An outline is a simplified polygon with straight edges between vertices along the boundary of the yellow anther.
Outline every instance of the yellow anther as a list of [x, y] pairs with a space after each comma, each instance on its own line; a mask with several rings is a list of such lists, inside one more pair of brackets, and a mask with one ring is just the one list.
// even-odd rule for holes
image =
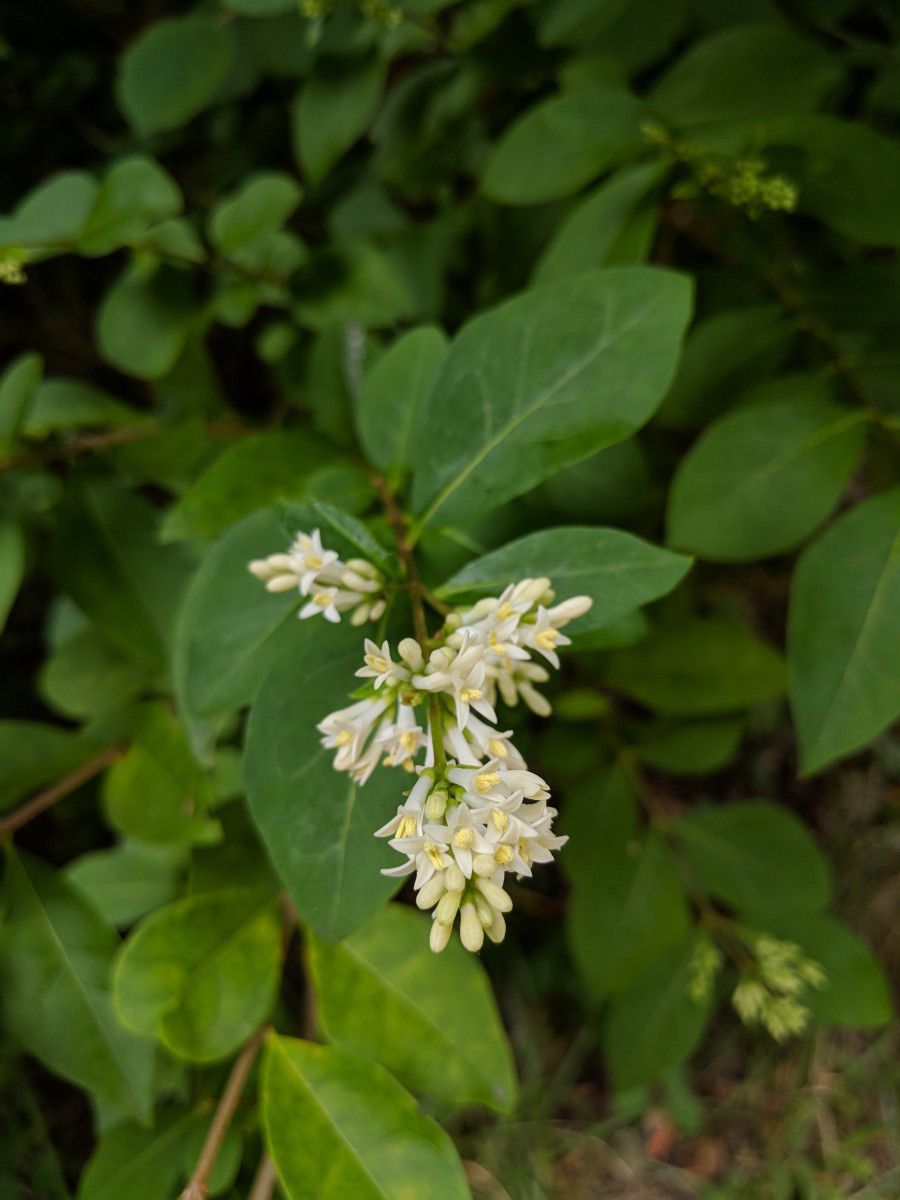
[[494, 809], [491, 813], [491, 817], [492, 823], [497, 830], [502, 833], [508, 828], [509, 823], [509, 819], [506, 813], [501, 809]]
[[550, 627], [537, 634], [535, 640], [538, 645], [544, 649], [552, 649], [555, 645], [559, 636], [559, 631], [554, 628]]
[[400, 735], [399, 740], [401, 746], [408, 755], [413, 753], [416, 748], [416, 734], [411, 731], [406, 731]]
[[474, 781], [476, 789], [479, 793], [484, 793], [488, 791], [499, 782], [500, 776], [498, 772], [482, 772], [474, 777]]
[[504, 621], [510, 618], [514, 614], [514, 610], [508, 602], [504, 602], [497, 607], [495, 615], [500, 621]]
[[498, 640], [495, 633], [492, 631], [489, 636], [489, 643], [493, 651], [500, 656], [504, 656], [508, 653], [508, 649], [506, 645]]
[[498, 739], [489, 739], [489, 750], [492, 757], [504, 758], [508, 756], [508, 747], [505, 741]]
[[527, 840], [520, 840], [518, 847], [518, 852], [523, 861], [528, 865], [532, 864], [533, 858], [532, 852]]
[[416, 829], [416, 818], [406, 813], [401, 819], [398, 826], [396, 836], [399, 838], [406, 838], [414, 836]]
[[466, 703], [471, 703], [479, 700], [482, 698], [483, 694], [481, 690], [473, 687], [463, 689], [460, 695], [461, 700]]
[[380, 673], [388, 672], [392, 665], [383, 657], [376, 655], [369, 654], [365, 656], [366, 664], [372, 669]]
[[343, 730], [335, 736], [335, 746], [341, 747], [351, 742], [353, 738], [353, 734], [347, 730]]
[[513, 848], [506, 844], [502, 844], [496, 847], [494, 854], [494, 858], [497, 864], [501, 866], [506, 866], [514, 859], [514, 853]]
[[313, 570], [320, 570], [324, 564], [322, 559], [319, 555], [313, 554], [305, 554], [305, 563], [306, 567]]
[[441, 869], [443, 865], [443, 856], [439, 846], [435, 843], [429, 841], [424, 843], [423, 848], [433, 866], [437, 869]]
[[454, 846], [460, 849], [470, 849], [474, 841], [474, 832], [471, 828], [463, 827], [454, 834], [453, 841]]
[[333, 598], [330, 593], [323, 592], [313, 595], [313, 602], [316, 606], [324, 608], [328, 607], [331, 603]]

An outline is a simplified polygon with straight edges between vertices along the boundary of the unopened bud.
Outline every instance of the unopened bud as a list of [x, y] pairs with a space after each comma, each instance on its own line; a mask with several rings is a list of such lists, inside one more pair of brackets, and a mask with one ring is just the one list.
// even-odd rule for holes
[[506, 923], [503, 914], [494, 910], [494, 918], [492, 922], [485, 930], [487, 937], [496, 944], [502, 943], [506, 933]]
[[478, 876], [491, 876], [495, 871], [497, 865], [493, 856], [486, 854], [480, 854], [475, 856], [473, 863], [473, 871]]
[[435, 920], [432, 924], [429, 940], [431, 950], [435, 953], [439, 953], [443, 951], [448, 943], [451, 933], [451, 925], [443, 924]]
[[398, 646], [398, 652], [400, 656], [409, 667], [415, 671], [419, 671], [424, 664], [424, 660], [421, 648], [418, 642], [412, 638], [408, 637], [401, 640]]
[[509, 912], [513, 906], [511, 899], [504, 889], [489, 879], [481, 877], [476, 880], [476, 886], [491, 905], [501, 912]]
[[479, 920], [484, 928], [488, 927], [492, 924], [495, 914], [493, 909], [483, 896], [476, 893], [473, 897], [473, 901], [475, 905]]
[[484, 930], [474, 903], [468, 901], [462, 906], [460, 922], [460, 938], [465, 948], [471, 952], [476, 953], [482, 948], [484, 936]]
[[444, 893], [445, 887], [443, 878], [440, 874], [436, 874], [416, 893], [416, 903], [419, 908], [425, 910], [434, 906]]
[[466, 879], [461, 869], [456, 864], [452, 864], [446, 870], [444, 874], [444, 883], [448, 891], [456, 891], [460, 892], [466, 887]]
[[462, 895], [461, 891], [446, 891], [435, 908], [435, 919], [443, 924], [452, 925], [458, 912]]
[[440, 789], [436, 789], [427, 798], [424, 809], [425, 815], [430, 821], [438, 820], [443, 816], [447, 809], [448, 797], [446, 792]]

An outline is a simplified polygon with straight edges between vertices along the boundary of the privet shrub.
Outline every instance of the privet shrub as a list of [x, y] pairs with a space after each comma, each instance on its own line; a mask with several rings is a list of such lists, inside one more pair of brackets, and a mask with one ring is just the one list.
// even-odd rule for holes
[[638, 1111], [691, 1076], [680, 1068], [737, 1031], [745, 1055], [825, 1026], [874, 1029], [891, 1019], [883, 970], [843, 916], [822, 840], [835, 765], [870, 749], [900, 714], [900, 389], [895, 342], [900, 234], [896, 10], [844, 0], [735, 4], [705, 0], [361, 0], [215, 0], [195, 4], [18, 6], [5, 29], [5, 154], [0, 249], [7, 365], [0, 381], [0, 609], [7, 618], [0, 765], [6, 862], [0, 991], [9, 1048], [2, 1065], [15, 1132], [0, 1177], [10, 1194], [126, 1200], [216, 1195], [450, 1200], [470, 1193], [452, 1131], [533, 1111], [518, 1089], [544, 1077], [524, 1039], [512, 1048], [501, 1018], [537, 1005], [564, 1043], [586, 1030], [581, 1071]]

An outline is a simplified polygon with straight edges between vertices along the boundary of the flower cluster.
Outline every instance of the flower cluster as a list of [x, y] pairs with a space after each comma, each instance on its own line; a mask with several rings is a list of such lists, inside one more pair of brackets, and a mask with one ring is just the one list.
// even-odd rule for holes
[[330, 622], [339, 623], [342, 613], [349, 612], [352, 626], [378, 620], [385, 610], [384, 579], [376, 567], [365, 559], [351, 559], [343, 563], [336, 551], [323, 549], [319, 529], [309, 534], [298, 532], [287, 553], [276, 553], [250, 563], [248, 568], [254, 576], [263, 581], [270, 592], [284, 592], [296, 589], [309, 600], [298, 612], [301, 620], [321, 614]]
[[444, 626], [426, 645], [406, 637], [395, 648], [366, 639], [363, 664], [356, 675], [365, 681], [358, 701], [330, 714], [319, 724], [323, 745], [335, 751], [334, 766], [364, 783], [379, 763], [402, 766], [417, 778], [393, 818], [378, 832], [405, 860], [383, 873], [394, 876], [413, 875], [419, 908], [434, 910], [430, 946], [437, 953], [447, 945], [458, 914], [461, 941], [470, 951], [479, 951], [485, 937], [501, 942], [511, 901], [503, 885], [507, 873], [530, 877], [534, 863], [547, 863], [567, 839], [553, 834], [554, 810], [546, 782], [530, 770], [511, 740], [511, 730], [497, 729], [496, 705], [522, 702], [536, 714], [547, 715], [551, 706], [537, 688], [550, 677], [543, 661], [558, 668], [558, 649], [570, 642], [561, 629], [592, 606], [589, 597], [576, 597], [555, 605], [549, 579], [523, 579], [502, 593], [446, 615]]
[[822, 988], [826, 977], [820, 965], [807, 957], [795, 943], [748, 931], [745, 940], [756, 960], [755, 971], [742, 971], [741, 978], [732, 995], [732, 1004], [745, 1025], [762, 1024], [778, 1043], [804, 1031], [811, 1013], [801, 999], [808, 988]]

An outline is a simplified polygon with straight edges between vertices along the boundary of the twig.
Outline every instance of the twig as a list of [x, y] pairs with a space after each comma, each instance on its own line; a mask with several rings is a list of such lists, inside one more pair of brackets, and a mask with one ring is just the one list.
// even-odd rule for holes
[[180, 1200], [207, 1200], [209, 1195], [208, 1180], [222, 1146], [223, 1141], [247, 1083], [256, 1058], [267, 1030], [267, 1025], [261, 1028], [246, 1044], [234, 1064], [214, 1115], [191, 1179], [181, 1194]]
[[0, 840], [4, 840], [27, 823], [48, 809], [109, 766], [121, 756], [122, 750], [118, 747], [113, 747], [106, 750], [93, 759], [76, 769], [49, 788], [35, 796], [6, 817], [0, 820]]
[[267, 1153], [261, 1159], [248, 1196], [248, 1200], [270, 1200], [277, 1180], [275, 1165]]
[[407, 587], [409, 591], [416, 638], [424, 650], [429, 637], [423, 603], [426, 590], [419, 575], [412, 548], [408, 540], [406, 520], [386, 479], [379, 475], [373, 475], [372, 482], [378, 494], [394, 532], [398, 554], [403, 564]]

